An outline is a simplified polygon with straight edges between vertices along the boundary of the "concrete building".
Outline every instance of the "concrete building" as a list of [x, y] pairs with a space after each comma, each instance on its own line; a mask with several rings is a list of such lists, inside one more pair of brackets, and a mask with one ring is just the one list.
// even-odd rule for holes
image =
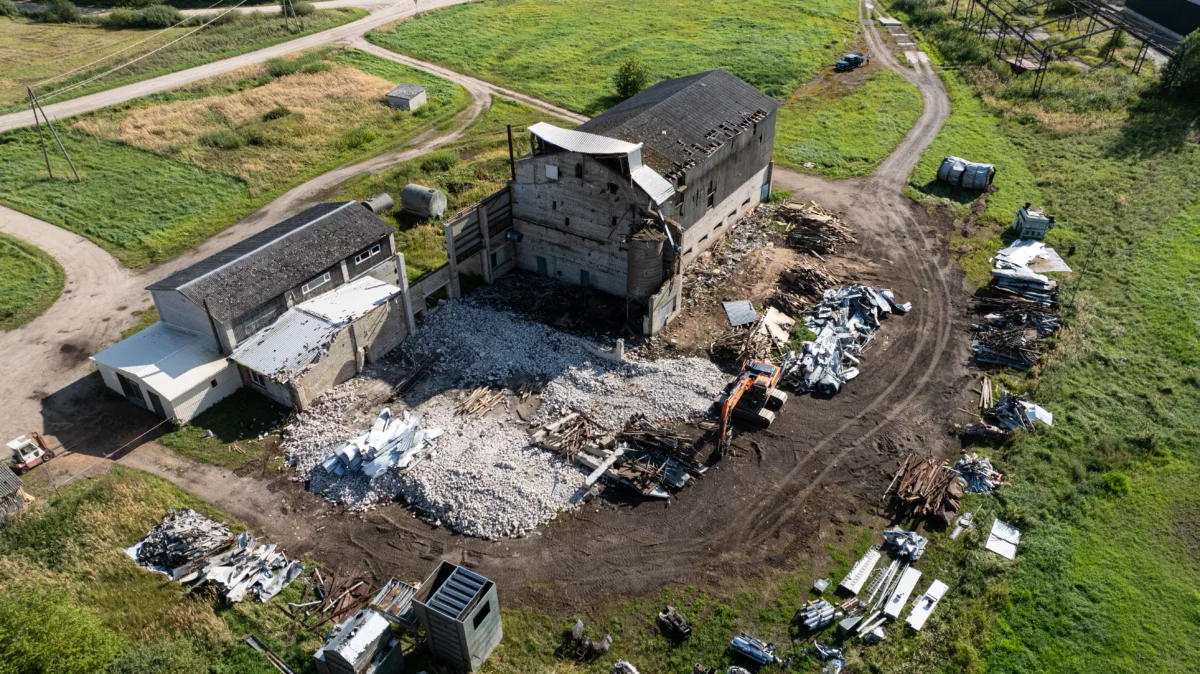
[[414, 614], [424, 627], [428, 648], [435, 658], [457, 671], [476, 672], [502, 638], [502, 624], [495, 585], [489, 580], [463, 567], [443, 561], [421, 585], [412, 602]]
[[426, 104], [427, 100], [426, 88], [413, 84], [401, 84], [387, 94], [387, 100], [390, 107], [394, 109], [398, 109], [410, 111], [414, 111]]
[[642, 317], [643, 332], [655, 334], [680, 310], [681, 270], [722, 237], [728, 228], [769, 194], [777, 101], [722, 69], [658, 83], [571, 131], [540, 122], [530, 127], [533, 152], [517, 160], [509, 187], [517, 267], [627, 299], [630, 317]]
[[410, 332], [413, 324], [402, 257], [396, 254], [392, 226], [355, 202], [320, 204], [246, 239], [149, 287], [161, 321], [92, 357], [107, 385], [137, 404], [166, 418], [187, 421], [242, 386], [250, 387], [286, 405], [302, 407], [326, 388], [357, 374], [366, 362], [382, 356]]

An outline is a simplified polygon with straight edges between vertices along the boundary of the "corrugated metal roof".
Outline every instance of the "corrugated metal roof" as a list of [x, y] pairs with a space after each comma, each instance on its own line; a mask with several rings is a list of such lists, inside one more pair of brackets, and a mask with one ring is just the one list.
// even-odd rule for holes
[[401, 289], [373, 277], [366, 276], [339, 287], [329, 292], [297, 305], [296, 308], [310, 314], [337, 324], [349, 323], [366, 314], [401, 293]]
[[230, 358], [250, 369], [277, 380], [286, 380], [302, 371], [322, 353], [345, 326], [372, 311], [400, 293], [401, 289], [371, 277], [364, 277], [289, 309], [274, 323], [238, 345]]
[[752, 323], [758, 320], [758, 316], [751, 302], [747, 300], [739, 301], [723, 302], [723, 306], [731, 325], [735, 327]]
[[564, 129], [542, 122], [538, 122], [528, 128], [530, 132], [547, 142], [568, 151], [589, 154], [611, 155], [616, 154], [626, 155], [640, 148], [640, 145], [617, 139], [574, 130]]
[[0, 463], [0, 498], [5, 498], [17, 492], [22, 486], [20, 479], [15, 474], [6, 463]]
[[426, 92], [426, 88], [415, 84], [409, 84], [405, 83], [396, 87], [387, 94], [391, 96], [402, 98], [409, 99]]
[[225, 358], [213, 348], [211, 338], [164, 323], [159, 322], [91, 357], [94, 361], [135, 376], [160, 395], [172, 401], [214, 377], [229, 366]]
[[649, 167], [644, 165], [631, 170], [631, 176], [634, 182], [657, 204], [662, 204], [669, 200], [675, 193], [675, 187], [662, 176]]
[[437, 610], [455, 620], [461, 620], [467, 609], [482, 592], [487, 579], [463, 567], [457, 567], [453, 571], [431, 596], [426, 605]]

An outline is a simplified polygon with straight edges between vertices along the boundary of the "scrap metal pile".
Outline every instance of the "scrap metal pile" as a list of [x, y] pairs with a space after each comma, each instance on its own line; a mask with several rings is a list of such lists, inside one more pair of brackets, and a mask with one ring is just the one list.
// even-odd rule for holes
[[173, 510], [138, 543], [126, 550], [127, 554], [143, 567], [164, 573], [172, 579], [191, 586], [192, 591], [212, 591], [230, 603], [237, 603], [249, 595], [257, 596], [261, 602], [267, 602], [294, 581], [304, 569], [299, 562], [289, 562], [285, 554], [277, 550], [277, 546], [260, 544], [247, 532], [235, 538], [227, 527], [189, 509]]
[[153, 528], [143, 540], [130, 549], [131, 555], [139, 565], [165, 573], [174, 580], [178, 580], [203, 564], [205, 560], [228, 547], [236, 539], [229, 528], [204, 516], [189, 508], [179, 510], [171, 509], [161, 523]]
[[818, 256], [832, 254], [847, 243], [855, 243], [856, 239], [850, 229], [843, 225], [837, 215], [812, 201], [802, 204], [787, 203], [775, 212], [774, 217], [788, 226], [788, 242], [789, 246], [802, 252]]
[[830, 396], [839, 391], [844, 383], [858, 375], [859, 357], [874, 338], [882, 319], [893, 312], [903, 314], [911, 310], [911, 303], [897, 303], [891, 290], [880, 290], [860, 284], [824, 292], [821, 302], [814, 307], [805, 318], [806, 324], [815, 335], [815, 339], [804, 343], [801, 354], [785, 367], [783, 380], [798, 391], [814, 391]]
[[890, 508], [895, 515], [907, 518], [935, 518], [948, 525], [959, 509], [964, 492], [964, 484], [961, 476], [944, 462], [931, 458], [917, 460], [911, 453], [901, 465], [885, 495], [891, 495]]
[[970, 327], [976, 333], [971, 347], [978, 363], [1000, 365], [1027, 371], [1037, 364], [1040, 354], [1042, 341], [1056, 332], [1061, 326], [1061, 320], [1043, 305], [1019, 298], [987, 297], [973, 300], [977, 309], [988, 312], [983, 316], [983, 322]]
[[1001, 429], [1007, 431], [1022, 429], [1030, 431], [1035, 430], [1037, 422], [1053, 426], [1053, 415], [1041, 407], [1029, 401], [1031, 397], [1029, 393], [1014, 395], [1006, 391], [1001, 394], [999, 401], [995, 405], [984, 410], [984, 415], [994, 420]]
[[959, 459], [954, 468], [962, 477], [965, 482], [966, 491], [970, 493], [991, 493], [1003, 484], [1003, 475], [994, 470], [990, 460], [975, 453], [971, 453]]
[[[360, 473], [372, 482], [394, 469], [404, 472], [429, 456], [433, 448], [433, 441], [443, 433], [440, 429], [422, 429], [417, 415], [404, 411], [400, 418], [394, 418], [386, 407], [379, 414], [372, 427], [340, 445], [322, 461], [314, 472], [315, 479], [321, 471], [330, 478], [340, 478], [352, 473]], [[310, 481], [310, 490], [322, 494], [328, 485], [328, 480], [314, 479]]]

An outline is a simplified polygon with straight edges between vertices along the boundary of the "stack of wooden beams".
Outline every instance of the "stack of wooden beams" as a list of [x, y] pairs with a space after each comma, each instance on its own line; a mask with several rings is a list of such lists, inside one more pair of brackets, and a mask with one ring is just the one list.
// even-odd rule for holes
[[468, 415], [478, 418], [482, 417], [497, 405], [504, 400], [504, 394], [502, 390], [494, 390], [486, 386], [482, 386], [477, 388], [465, 399], [456, 406], [456, 415]]
[[885, 495], [891, 497], [890, 507], [894, 514], [903, 517], [936, 519], [948, 526], [960, 507], [964, 492], [964, 482], [961, 476], [946, 463], [933, 458], [919, 459], [910, 454], [901, 465]]

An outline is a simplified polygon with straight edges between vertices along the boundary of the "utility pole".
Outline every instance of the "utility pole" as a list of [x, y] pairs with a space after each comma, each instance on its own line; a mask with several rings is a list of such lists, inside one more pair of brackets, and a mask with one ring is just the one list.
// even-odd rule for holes
[[39, 136], [41, 147], [50, 179], [53, 180], [53, 175], [47, 152], [44, 138], [33, 97], [32, 89], [27, 86], [27, 92], [29, 99], [32, 113], [33, 113]]
[[67, 160], [75, 177], [77, 183], [82, 181], [75, 166], [68, 152], [40, 104], [35, 94], [29, 88], [29, 93], [34, 104], [54, 137], [57, 144]]

